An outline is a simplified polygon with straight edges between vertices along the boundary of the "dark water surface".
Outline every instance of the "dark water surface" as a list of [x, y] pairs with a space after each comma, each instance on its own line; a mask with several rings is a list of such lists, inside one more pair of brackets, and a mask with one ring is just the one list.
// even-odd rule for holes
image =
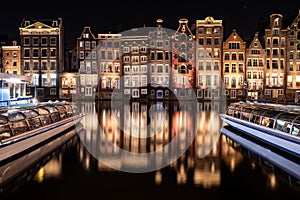
[[300, 194], [300, 182], [270, 162], [260, 157], [221, 133], [223, 125], [219, 118], [219, 113], [225, 112], [226, 106], [218, 102], [178, 103], [157, 103], [150, 105], [136, 102], [136, 103], [125, 104], [121, 102], [113, 105], [108, 102], [93, 103], [81, 103], [80, 108], [86, 115], [81, 123], [84, 129], [75, 128], [79, 131], [72, 139], [30, 170], [25, 173], [16, 181], [12, 181], [9, 190], [2, 190], [0, 199], [27, 199], [31, 200], [38, 199], [48, 200], [61, 199], [173, 199], [227, 199], [254, 198], [252, 199], [279, 198], [298, 199]]

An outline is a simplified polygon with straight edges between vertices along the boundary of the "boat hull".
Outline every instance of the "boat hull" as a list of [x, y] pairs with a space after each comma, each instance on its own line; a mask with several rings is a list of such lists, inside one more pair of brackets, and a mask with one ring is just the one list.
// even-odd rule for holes
[[294, 162], [279, 154], [273, 152], [269, 149], [259, 145], [229, 130], [225, 127], [222, 127], [221, 132], [223, 134], [232, 140], [236, 142], [247, 149], [251, 152], [257, 155], [265, 160], [282, 169], [287, 173], [298, 180], [300, 180], [300, 164]]
[[255, 124], [238, 119], [235, 118], [224, 114], [220, 114], [220, 118], [231, 127], [245, 134], [266, 144], [268, 144], [284, 152], [288, 153], [293, 156], [294, 156], [298, 159], [300, 159], [300, 140], [294, 136], [282, 133], [280, 133], [276, 130], [267, 127], [263, 127]]
[[23, 153], [32, 149], [50, 139], [60, 134], [64, 131], [80, 122], [83, 116], [81, 115], [77, 115], [79, 116], [73, 116], [57, 122], [58, 123], [47, 125], [49, 126], [39, 128], [29, 133], [26, 133], [15, 139], [5, 142], [0, 145], [0, 164], [4, 164], [4, 163], [14, 159], [21, 155]]

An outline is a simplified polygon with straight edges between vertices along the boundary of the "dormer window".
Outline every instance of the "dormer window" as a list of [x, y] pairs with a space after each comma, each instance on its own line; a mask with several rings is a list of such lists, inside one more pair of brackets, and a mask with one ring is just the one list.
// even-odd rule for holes
[[57, 27], [58, 26], [58, 22], [55, 20], [56, 21], [52, 21], [52, 25], [53, 27]]
[[276, 18], [274, 21], [274, 26], [279, 26], [279, 18]]
[[83, 38], [89, 38], [89, 34], [88, 33], [84, 33], [86, 34], [83, 34]]
[[24, 26], [29, 26], [30, 25], [30, 21], [25, 20], [27, 21], [24, 22]]

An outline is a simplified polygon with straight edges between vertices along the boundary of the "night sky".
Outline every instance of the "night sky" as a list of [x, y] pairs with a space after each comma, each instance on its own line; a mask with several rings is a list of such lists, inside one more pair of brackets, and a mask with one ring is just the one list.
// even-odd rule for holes
[[35, 0], [28, 0], [26, 1], [7, 1], [3, 2], [5, 7], [1, 6], [0, 34], [7, 34], [12, 38], [17, 37], [19, 33], [18, 29], [23, 18], [28, 19], [52, 19], [61, 17], [63, 20], [66, 48], [72, 48], [76, 42], [76, 38], [80, 36], [84, 26], [90, 26], [92, 31], [96, 35], [99, 33], [118, 33], [132, 28], [145, 26], [150, 27], [156, 26], [156, 21], [159, 17], [164, 20], [163, 27], [176, 30], [178, 26], [178, 19], [183, 18], [188, 19], [190, 28], [197, 19], [203, 19], [208, 16], [223, 20], [224, 30], [224, 37], [228, 36], [234, 27], [244, 40], [252, 36], [255, 32], [260, 20], [269, 21], [269, 15], [275, 13], [280, 13], [286, 18], [293, 15], [297, 15], [300, 8], [300, 0], [211, 0], [181, 1], [160, 0], [142, 1], [123, 0], [121, 1], [104, 0], [93, 1], [87, 0], [71, 3], [61, 0], [51, 0], [47, 1]]

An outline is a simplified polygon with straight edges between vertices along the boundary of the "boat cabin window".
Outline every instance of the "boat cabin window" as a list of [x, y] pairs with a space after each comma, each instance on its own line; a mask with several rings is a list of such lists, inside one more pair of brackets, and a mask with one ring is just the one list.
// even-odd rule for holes
[[51, 119], [49, 113], [50, 112], [42, 107], [37, 108], [33, 109], [38, 112], [40, 116], [39, 118], [40, 118], [41, 123], [43, 126], [46, 125], [51, 124]]
[[2, 116], [0, 116], [0, 124], [5, 124], [9, 121], [8, 120], [6, 117]]
[[60, 105], [55, 107], [59, 110], [58, 111], [60, 116], [60, 119], [65, 119], [67, 116], [67, 114], [64, 106]]
[[57, 108], [53, 106], [46, 106], [43, 108], [45, 108], [50, 112], [50, 116], [53, 123], [59, 121], [60, 119], [60, 117], [59, 112]]
[[292, 126], [292, 124], [293, 120], [299, 115], [296, 113], [284, 112], [280, 114], [277, 117], [275, 128], [275, 129], [288, 133], [290, 133]]
[[271, 110], [268, 110], [263, 114], [262, 119], [262, 123], [260, 123], [264, 126], [266, 126], [272, 128], [274, 127], [275, 119], [281, 112], [282, 114], [282, 111], [280, 111], [269, 109]]
[[13, 113], [8, 113], [7, 118], [8, 116], [8, 121], [15, 121], [24, 120], [25, 119], [25, 115], [21, 114], [23, 113], [17, 112], [11, 112]]
[[49, 111], [49, 113], [53, 113], [58, 111], [57, 110], [55, 107], [51, 106], [45, 106], [43, 107]]
[[286, 131], [287, 127], [286, 122], [283, 120], [278, 119], [276, 120], [275, 129], [280, 131], [284, 128]]
[[39, 113], [33, 110], [23, 110], [21, 111], [26, 117], [27, 118], [31, 118], [39, 116]]
[[8, 117], [7, 115], [9, 121], [8, 123], [9, 125], [13, 136], [16, 135], [20, 134], [29, 130], [29, 128], [25, 119], [25, 115], [19, 112], [14, 112], [12, 113], [8, 113]]
[[225, 114], [232, 116], [234, 116], [234, 113], [237, 111], [233, 108], [235, 107], [230, 107], [227, 109], [227, 113]]
[[268, 110], [260, 107], [254, 107], [252, 110], [253, 118], [252, 116], [251, 122], [255, 123], [256, 124], [260, 125], [262, 120], [262, 115]]
[[71, 105], [64, 105], [67, 115], [67, 117], [69, 117], [73, 116], [73, 111]]
[[0, 142], [1, 144], [1, 140], [8, 138], [12, 136], [10, 128], [8, 124], [3, 124], [1, 125], [0, 126]]
[[299, 136], [300, 138], [300, 131], [299, 133], [300, 127], [300, 119], [298, 118], [296, 118], [296, 119], [293, 123], [291, 134], [297, 136]]
[[251, 114], [252, 110], [253, 109], [245, 107], [242, 112], [241, 117], [241, 119], [248, 121], [250, 121], [252, 119], [253, 115]]
[[0, 116], [0, 142], [1, 144], [1, 140], [8, 138], [12, 136], [11, 133], [9, 125], [7, 123], [8, 121], [6, 117], [2, 116]]
[[270, 117], [263, 116], [261, 120], [261, 125], [271, 128], [273, 128], [274, 123], [274, 119], [272, 118], [268, 118]]
[[25, 110], [21, 111], [26, 117], [26, 118], [28, 122], [29, 128], [32, 130], [42, 126], [39, 116], [39, 113], [37, 111], [33, 110], [29, 109], [31, 110]]
[[73, 115], [75, 115], [79, 114], [79, 109], [76, 105], [72, 105]]
[[261, 122], [261, 116], [259, 115], [253, 114], [252, 119], [250, 121], [254, 123], [259, 125]]

